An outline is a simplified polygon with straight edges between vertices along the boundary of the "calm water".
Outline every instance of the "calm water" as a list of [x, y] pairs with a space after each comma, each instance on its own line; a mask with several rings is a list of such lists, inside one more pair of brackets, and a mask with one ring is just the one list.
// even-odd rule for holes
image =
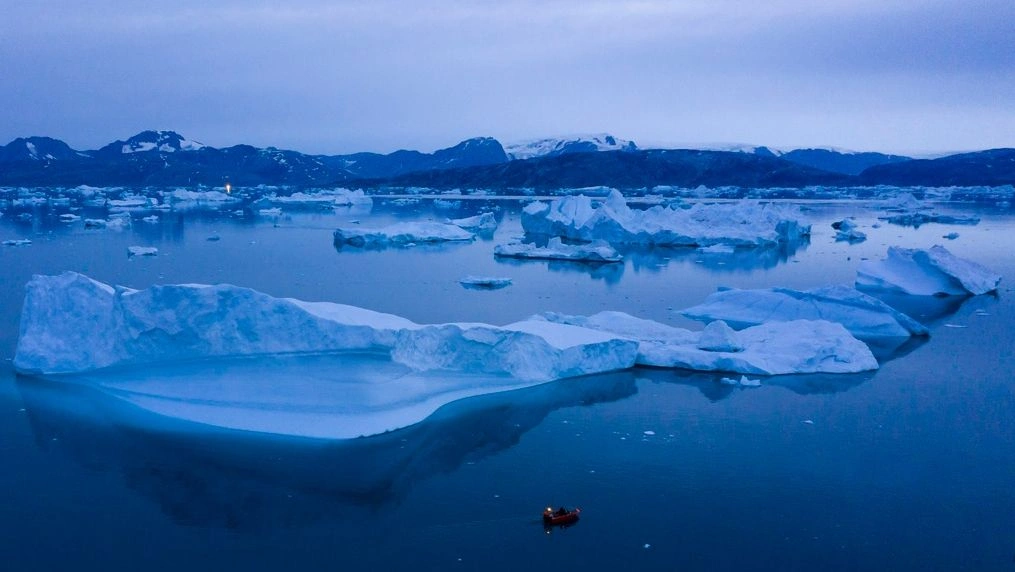
[[[1012, 288], [1015, 283], [1015, 214], [980, 208], [977, 226], [870, 227], [878, 213], [863, 205], [807, 204], [815, 229], [809, 243], [775, 251], [708, 257], [684, 249], [630, 252], [623, 267], [593, 269], [582, 265], [495, 261], [492, 246], [520, 234], [516, 203], [465, 203], [461, 210], [440, 210], [426, 202], [406, 208], [377, 203], [372, 212], [296, 213], [277, 218], [199, 212], [163, 213], [160, 222], [116, 231], [61, 224], [43, 210], [32, 223], [0, 217], [0, 239], [31, 238], [31, 247], [0, 247], [0, 491], [0, 565], [6, 570], [142, 570], [411, 569], [514, 570], [565, 567], [589, 570], [1015, 570], [1015, 336]], [[402, 315], [418, 322], [473, 321], [507, 323], [544, 310], [588, 314], [608, 308], [695, 329], [674, 311], [699, 302], [718, 286], [806, 288], [851, 280], [862, 257], [881, 258], [888, 245], [927, 247], [938, 243], [1003, 275], [1000, 295], [906, 307], [933, 328], [930, 340], [901, 348], [875, 373], [844, 376], [789, 376], [765, 380], [763, 387], [746, 391], [720, 386], [713, 375], [641, 370], [571, 380], [453, 403], [425, 422], [401, 431], [345, 443], [259, 436], [178, 423], [137, 410], [84, 386], [17, 378], [11, 370], [24, 285], [32, 274], [75, 270], [107, 282], [142, 288], [157, 283], [232, 283], [287, 297], [340, 302]], [[331, 231], [356, 219], [365, 227], [410, 219], [468, 216], [492, 205], [503, 220], [495, 237], [466, 245], [375, 251], [333, 248]], [[537, 518], [547, 504], [582, 505], [584, 518], [574, 527], [545, 534]], [[833, 242], [830, 222], [854, 214], [870, 239], [858, 245]], [[464, 290], [456, 281], [466, 274], [510, 276], [515, 284], [497, 291]], [[129, 245], [156, 245], [158, 257], [128, 259]]]

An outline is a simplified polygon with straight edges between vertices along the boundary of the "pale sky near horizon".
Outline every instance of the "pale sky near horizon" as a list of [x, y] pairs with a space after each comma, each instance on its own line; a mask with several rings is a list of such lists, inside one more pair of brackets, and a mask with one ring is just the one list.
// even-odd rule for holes
[[497, 1], [293, 0], [288, 2], [179, 0], [172, 2], [0, 0], [0, 146], [19, 136], [41, 135], [59, 138], [78, 149], [92, 149], [147, 129], [170, 129], [217, 148], [242, 143], [330, 154], [405, 148], [431, 151], [473, 136], [493, 136], [504, 142], [567, 134], [607, 132], [645, 146], [744, 143], [786, 148], [820, 146], [907, 153], [927, 153], [1015, 146], [1015, 0], [770, 0], [766, 2], [735, 0], [634, 1], [506, 0]]

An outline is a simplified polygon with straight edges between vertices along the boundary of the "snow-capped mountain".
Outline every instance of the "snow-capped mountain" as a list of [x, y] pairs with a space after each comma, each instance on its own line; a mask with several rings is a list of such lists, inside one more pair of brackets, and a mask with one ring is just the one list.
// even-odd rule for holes
[[85, 155], [74, 150], [62, 141], [48, 137], [29, 137], [25, 138], [17, 138], [8, 145], [0, 147], [0, 162], [27, 161], [45, 161], [75, 159]]
[[98, 150], [102, 154], [115, 153], [126, 154], [156, 151], [166, 153], [186, 151], [196, 151], [202, 149], [205, 145], [185, 138], [181, 135], [173, 131], [155, 131], [149, 130], [137, 134], [124, 141], [116, 141]]
[[635, 151], [639, 149], [634, 142], [617, 138], [609, 134], [603, 134], [584, 135], [564, 138], [560, 137], [529, 140], [506, 145], [503, 149], [511, 160], [521, 160], [539, 157], [554, 156], [571, 153], [605, 151]]

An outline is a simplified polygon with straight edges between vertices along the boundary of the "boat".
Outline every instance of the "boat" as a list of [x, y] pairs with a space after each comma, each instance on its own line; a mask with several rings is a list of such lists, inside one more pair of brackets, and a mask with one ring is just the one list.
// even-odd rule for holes
[[567, 509], [563, 507], [555, 511], [551, 507], [547, 507], [543, 513], [543, 524], [546, 526], [565, 526], [570, 525], [578, 521], [581, 512], [581, 508], [577, 507], [573, 509]]

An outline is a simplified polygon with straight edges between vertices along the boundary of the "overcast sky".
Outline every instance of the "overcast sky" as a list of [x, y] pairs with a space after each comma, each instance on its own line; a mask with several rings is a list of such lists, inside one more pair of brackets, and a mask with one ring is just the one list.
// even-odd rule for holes
[[493, 136], [504, 142], [563, 134], [608, 132], [644, 146], [741, 143], [788, 147], [824, 146], [913, 153], [1015, 146], [1015, 0], [681, 0], [677, 1], [535, 0], [462, 1], [390, 0], [335, 1], [175, 0], [171, 2], [0, 0], [0, 145], [18, 136], [45, 135], [63, 139], [77, 149], [91, 149], [146, 129], [173, 129], [192, 139], [218, 147], [242, 143], [320, 153], [414, 149], [429, 151], [475, 136]]

